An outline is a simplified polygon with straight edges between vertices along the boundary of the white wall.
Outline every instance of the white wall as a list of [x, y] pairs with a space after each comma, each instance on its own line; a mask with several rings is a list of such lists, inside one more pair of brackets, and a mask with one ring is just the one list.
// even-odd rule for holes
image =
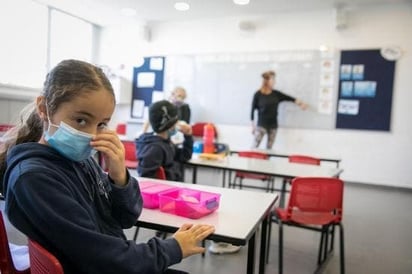
[[[118, 28], [112, 27], [102, 31], [101, 63], [132, 63], [140, 56], [179, 54], [189, 54], [235, 52], [253, 52], [298, 49], [317, 49], [322, 44], [338, 50], [347, 49], [379, 48], [390, 45], [400, 46], [403, 50], [403, 57], [397, 61], [392, 112], [391, 132], [383, 132], [352, 130], [324, 130], [280, 129], [275, 149], [285, 150], [322, 156], [323, 155], [341, 157], [343, 170], [342, 179], [350, 181], [412, 188], [412, 173], [408, 170], [410, 166], [409, 157], [412, 152], [412, 123], [409, 121], [412, 113], [410, 109], [412, 80], [410, 69], [412, 62], [412, 4], [374, 6], [350, 10], [347, 30], [336, 31], [333, 10], [323, 10], [294, 13], [283, 13], [265, 17], [245, 18], [256, 23], [258, 29], [253, 33], [240, 32], [237, 26], [240, 18], [232, 18], [172, 23], [156, 24], [151, 26], [152, 34], [151, 41], [143, 41], [140, 25]], [[218, 125], [221, 141], [230, 143], [232, 147], [249, 148], [252, 140], [251, 129], [247, 127], [222, 125]], [[121, 106], [118, 111], [124, 114], [129, 106]], [[131, 76], [131, 69], [124, 74]]]

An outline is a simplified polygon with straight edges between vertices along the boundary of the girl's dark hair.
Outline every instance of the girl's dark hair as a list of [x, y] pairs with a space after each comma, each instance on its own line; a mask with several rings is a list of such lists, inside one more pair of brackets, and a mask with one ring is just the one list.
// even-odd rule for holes
[[[110, 82], [102, 70], [102, 69], [84, 61], [74, 60], [64, 60], [58, 64], [48, 73], [45, 80], [42, 94], [45, 98], [44, 102], [47, 103], [48, 115], [53, 115], [62, 103], [68, 102], [82, 94], [99, 90], [103, 88], [113, 95], [113, 100], [115, 100], [113, 89]], [[3, 177], [6, 167], [6, 158], [8, 150], [12, 147], [18, 144], [30, 142], [38, 142], [43, 134], [43, 121], [40, 117], [37, 112], [35, 103], [31, 103], [21, 112], [19, 121], [15, 127], [10, 130], [3, 136], [3, 140], [0, 146], [0, 178]], [[1, 189], [3, 184], [0, 184]]]

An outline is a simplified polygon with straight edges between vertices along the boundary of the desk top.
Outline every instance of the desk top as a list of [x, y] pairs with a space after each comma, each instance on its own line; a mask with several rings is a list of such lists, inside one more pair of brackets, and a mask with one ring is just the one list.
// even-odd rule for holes
[[212, 160], [197, 158], [193, 158], [187, 162], [189, 165], [209, 167], [235, 171], [244, 171], [287, 178], [302, 177], [335, 177], [340, 175], [343, 171], [343, 169], [332, 167], [293, 163], [291, 163], [277, 159], [268, 160], [233, 156], [228, 156], [220, 160]]
[[[231, 149], [230, 152], [231, 153], [235, 154], [241, 151], [252, 151], [264, 153], [272, 157], [279, 157], [286, 158], [293, 154], [299, 154], [308, 155], [304, 153], [294, 153], [269, 149]], [[325, 156], [311, 155], [309, 156], [315, 157], [321, 160], [322, 161], [333, 162], [338, 163], [342, 160], [339, 157]]]
[[207, 191], [221, 194], [220, 203], [218, 210], [210, 214], [199, 219], [191, 219], [175, 215], [162, 212], [158, 209], [144, 209], [138, 221], [148, 224], [156, 224], [173, 228], [177, 228], [186, 223], [197, 223], [210, 224], [215, 226], [215, 232], [210, 238], [213, 240], [218, 240], [230, 242], [239, 245], [246, 245], [248, 241], [262, 221], [268, 211], [271, 210], [279, 194], [243, 190], [239, 190], [224, 188], [202, 185], [197, 185], [167, 181], [148, 178], [137, 177], [138, 181], [148, 180], [152, 181], [156, 181], [163, 184], [170, 184], [175, 186]]

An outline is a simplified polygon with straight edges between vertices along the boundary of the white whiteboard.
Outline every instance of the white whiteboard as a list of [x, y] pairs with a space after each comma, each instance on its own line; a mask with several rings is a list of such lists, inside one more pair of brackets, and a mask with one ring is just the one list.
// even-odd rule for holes
[[191, 123], [210, 121], [217, 124], [250, 125], [251, 105], [254, 93], [260, 88], [262, 80], [261, 73], [268, 70], [276, 70], [276, 79], [275, 88], [287, 94], [303, 100], [310, 105], [309, 110], [303, 111], [293, 103], [285, 102], [280, 104], [278, 117], [279, 121], [279, 126], [283, 127], [329, 129], [333, 128], [335, 120], [334, 111], [328, 114], [318, 113], [320, 82], [320, 74], [321, 60], [319, 51], [313, 50], [309, 51], [284, 51], [268, 53], [243, 53], [188, 56], [166, 56], [164, 87], [164, 91], [170, 91], [176, 86], [182, 86], [187, 90], [188, 96], [187, 101], [190, 105], [192, 112]]

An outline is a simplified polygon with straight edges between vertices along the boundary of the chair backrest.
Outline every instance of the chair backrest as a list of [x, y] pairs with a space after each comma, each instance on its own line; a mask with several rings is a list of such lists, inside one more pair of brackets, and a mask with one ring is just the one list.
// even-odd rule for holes
[[117, 123], [116, 129], [116, 133], [120, 135], [126, 135], [126, 129], [127, 125], [124, 123], [119, 123], [118, 125]]
[[165, 180], [167, 179], [166, 176], [164, 168], [161, 166], [160, 166], [156, 173], [156, 178], [161, 180]]
[[124, 146], [125, 150], [125, 159], [131, 161], [137, 161], [136, 150], [136, 146], [134, 141], [129, 141], [123, 140], [122, 142]]
[[38, 243], [30, 239], [29, 240], [29, 249], [31, 270], [30, 274], [64, 274], [63, 268], [57, 258]]
[[192, 126], [192, 135], [193, 137], [197, 137], [202, 138], [203, 136], [204, 130], [204, 126], [207, 124], [212, 124], [214, 128], [215, 138], [216, 140], [218, 136], [217, 132], [216, 127], [214, 124], [205, 122], [197, 122], [199, 123], [194, 123]]
[[299, 211], [312, 212], [329, 212], [334, 215], [340, 220], [342, 217], [343, 191], [343, 181], [337, 178], [319, 177], [298, 177], [293, 179], [287, 211], [290, 218], [294, 209], [298, 209]]
[[28, 269], [20, 271], [15, 268], [10, 250], [9, 245], [7, 233], [2, 213], [0, 210], [0, 270], [1, 274], [11, 274], [30, 273], [30, 269]]
[[253, 151], [239, 151], [238, 154], [239, 157], [258, 158], [256, 159], [268, 159], [269, 157], [266, 153]]
[[288, 158], [290, 163], [298, 163], [316, 165], [320, 165], [320, 159], [311, 156], [301, 155], [290, 155]]

